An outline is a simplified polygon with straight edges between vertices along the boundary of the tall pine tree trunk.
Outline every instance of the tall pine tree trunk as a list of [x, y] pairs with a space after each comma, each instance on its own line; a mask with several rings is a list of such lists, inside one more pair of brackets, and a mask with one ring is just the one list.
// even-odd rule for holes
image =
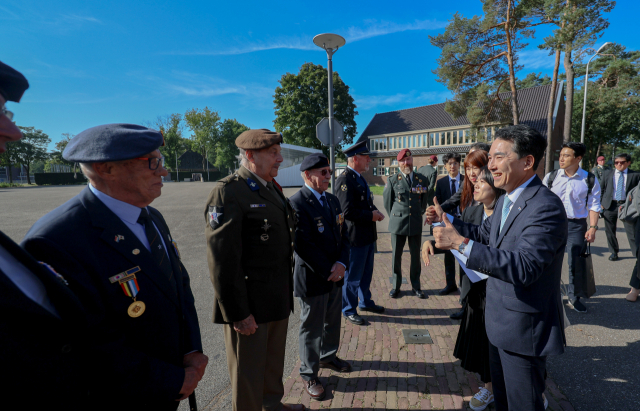
[[515, 125], [519, 124], [519, 114], [517, 98], [517, 93], [515, 81], [515, 74], [513, 60], [513, 54], [510, 28], [510, 19], [512, 15], [512, 0], [509, 0], [507, 6], [507, 12], [505, 24], [505, 29], [507, 48], [507, 58], [509, 70], [509, 79], [511, 91], [511, 101], [513, 120], [513, 124]]
[[547, 145], [545, 157], [545, 174], [551, 172], [554, 167], [554, 161], [553, 144], [554, 146], [553, 130], [554, 126], [553, 121], [553, 114], [557, 92], [558, 75], [560, 62], [561, 51], [557, 48], [555, 56], [555, 61], [552, 80], [552, 85], [549, 100], [547, 120]]
[[574, 80], [575, 74], [572, 59], [571, 61], [572, 53], [572, 46], [570, 43], [566, 45], [564, 59], [564, 66], [566, 74], [566, 98], [565, 113], [564, 126], [563, 141], [568, 143], [571, 139], [571, 132], [573, 108], [574, 86]]

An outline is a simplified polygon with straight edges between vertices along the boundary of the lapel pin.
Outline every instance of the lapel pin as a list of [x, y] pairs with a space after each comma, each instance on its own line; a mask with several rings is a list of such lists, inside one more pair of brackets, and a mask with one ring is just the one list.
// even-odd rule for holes
[[138, 255], [140, 252], [140, 250], [138, 249], [133, 249], [132, 252], [133, 255]]
[[521, 207], [518, 207], [518, 211], [521, 211]]
[[119, 234], [115, 236], [114, 240], [117, 244], [118, 243], [122, 240], [125, 240], [125, 237], [121, 235], [120, 236]]

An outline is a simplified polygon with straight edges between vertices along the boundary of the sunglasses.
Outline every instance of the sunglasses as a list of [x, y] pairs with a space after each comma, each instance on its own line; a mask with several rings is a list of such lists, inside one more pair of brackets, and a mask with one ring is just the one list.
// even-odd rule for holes
[[323, 177], [327, 175], [331, 175], [332, 171], [332, 170], [323, 169], [322, 171], [321, 169], [321, 174]]
[[627, 161], [615, 161], [614, 164], [617, 165], [622, 165], [627, 163]]

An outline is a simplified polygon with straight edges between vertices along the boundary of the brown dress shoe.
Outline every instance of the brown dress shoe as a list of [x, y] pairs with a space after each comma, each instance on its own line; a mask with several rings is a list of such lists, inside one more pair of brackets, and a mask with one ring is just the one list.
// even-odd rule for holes
[[319, 401], [323, 399], [326, 394], [324, 389], [321, 383], [318, 379], [313, 379], [309, 381], [305, 381], [305, 388], [308, 394], [310, 395], [311, 399]]
[[331, 362], [321, 362], [319, 365], [320, 368], [328, 368], [338, 372], [349, 372], [351, 371], [351, 367], [350, 363], [340, 359], [336, 356]]
[[283, 404], [283, 406], [282, 410], [285, 411], [305, 411], [306, 409], [303, 404]]

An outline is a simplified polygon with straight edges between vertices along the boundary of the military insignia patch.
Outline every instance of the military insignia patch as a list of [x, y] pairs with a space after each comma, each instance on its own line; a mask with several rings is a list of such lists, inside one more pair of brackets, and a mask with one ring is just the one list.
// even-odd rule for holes
[[342, 184], [341, 186], [341, 190], [343, 191], [347, 191], [347, 186], [346, 184]]
[[247, 183], [252, 191], [256, 191], [260, 188], [258, 183], [249, 178], [246, 179]]
[[214, 229], [216, 229], [221, 225], [223, 213], [223, 207], [221, 206], [209, 206], [209, 210], [208, 214], [209, 218], [209, 222], [210, 226]]

